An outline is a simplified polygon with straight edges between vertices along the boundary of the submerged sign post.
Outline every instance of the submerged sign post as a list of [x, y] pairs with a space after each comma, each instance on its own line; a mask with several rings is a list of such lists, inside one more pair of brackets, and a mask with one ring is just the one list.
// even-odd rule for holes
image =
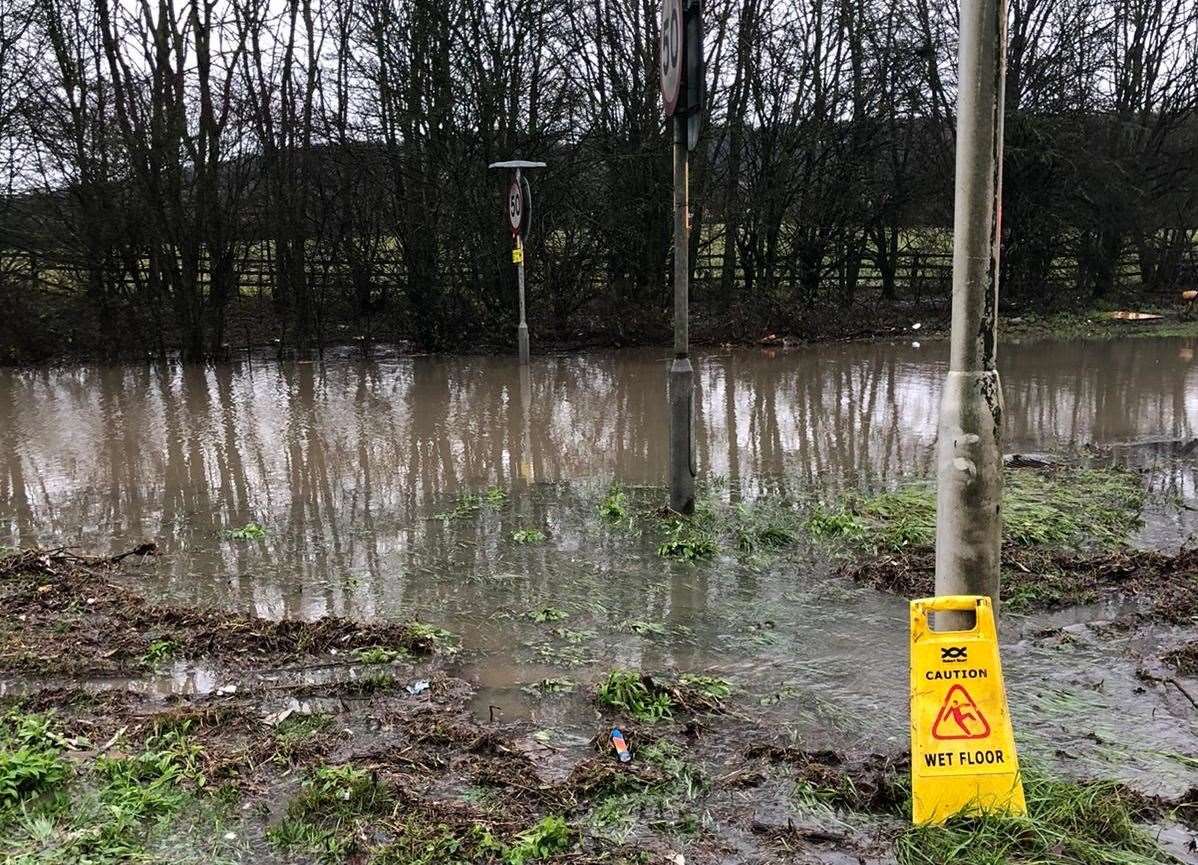
[[523, 173], [527, 169], [545, 167], [545, 163], [522, 160], [491, 163], [490, 169], [511, 169], [512, 175], [505, 199], [505, 216], [513, 237], [512, 263], [516, 266], [517, 276], [519, 312], [518, 337], [518, 352], [521, 365], [529, 362], [529, 339], [526, 321], [524, 265], [524, 246], [531, 222], [532, 208], [531, 192], [527, 178]]
[[[1001, 669], [993, 610], [990, 599], [983, 596], [949, 596], [911, 601], [911, 666], [910, 693], [913, 823], [941, 823], [955, 814], [1003, 811], [1016, 814], [1027, 813]], [[938, 631], [932, 629], [929, 615], [935, 612], [963, 614], [975, 613], [975, 626], [968, 630]]]
[[661, 94], [668, 132], [672, 132], [673, 145], [674, 283], [674, 355], [669, 372], [667, 399], [670, 413], [669, 444], [669, 466], [670, 508], [676, 512], [688, 514], [694, 511], [696, 469], [693, 450], [694, 372], [689, 356], [688, 310], [689, 272], [688, 152], [697, 146], [701, 125], [705, 83], [700, 0], [664, 0], [662, 7], [659, 58]]

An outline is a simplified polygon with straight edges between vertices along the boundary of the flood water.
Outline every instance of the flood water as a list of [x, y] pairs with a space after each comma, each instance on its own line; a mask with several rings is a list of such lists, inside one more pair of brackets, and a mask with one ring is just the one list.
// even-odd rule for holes
[[[852, 745], [906, 742], [906, 601], [832, 578], [826, 552], [806, 547], [763, 567], [727, 557], [699, 566], [664, 562], [649, 543], [604, 529], [596, 520], [595, 507], [611, 482], [657, 484], [664, 478], [666, 457], [665, 351], [623, 350], [537, 358], [523, 374], [512, 358], [401, 357], [281, 363], [258, 358], [211, 366], [86, 366], [57, 370], [0, 370], [0, 545], [75, 544], [95, 553], [120, 551], [152, 538], [166, 554], [131, 578], [151, 596], [247, 609], [269, 617], [339, 615], [427, 620], [462, 635], [461, 671], [480, 685], [479, 712], [535, 716], [546, 724], [589, 724], [583, 699], [535, 700], [521, 688], [549, 675], [582, 681], [613, 665], [719, 672], [800, 734]], [[697, 461], [703, 478], [717, 478], [716, 495], [749, 497], [783, 487], [792, 495], [830, 495], [930, 476], [945, 345], [900, 342], [700, 353], [697, 357]], [[1198, 495], [1198, 456], [1184, 446], [1198, 436], [1198, 339], [1145, 337], [1114, 342], [1056, 341], [1003, 344], [1006, 452], [1073, 454], [1144, 467], [1151, 498], [1139, 544], [1175, 549], [1195, 530]], [[1114, 638], [1084, 624], [1116, 612], [1100, 609], [1011, 621], [1003, 632], [1011, 702], [1022, 744], [1096, 774], [1128, 778], [1156, 793], [1182, 789], [1198, 764], [1198, 721], [1173, 699], [1144, 697], [1135, 662], [1178, 636], [1165, 630]], [[507, 491], [507, 499], [462, 519], [442, 519], [459, 493], [491, 487]], [[1035, 637], [1046, 624], [1081, 622], [1067, 645]], [[253, 521], [266, 528], [261, 540], [233, 541], [224, 532]], [[545, 544], [517, 545], [510, 535], [528, 527], [547, 533]], [[558, 623], [534, 623], [527, 613], [549, 606], [569, 615]]]

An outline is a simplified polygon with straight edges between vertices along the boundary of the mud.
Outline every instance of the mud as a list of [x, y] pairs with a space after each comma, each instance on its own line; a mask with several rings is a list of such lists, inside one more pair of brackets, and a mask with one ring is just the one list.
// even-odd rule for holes
[[304, 658], [325, 657], [373, 647], [414, 655], [430, 654], [436, 647], [436, 631], [413, 624], [365, 624], [337, 617], [324, 617], [313, 621], [267, 620], [249, 614], [157, 604], [110, 581], [121, 561], [132, 555], [142, 557], [156, 554], [154, 544], [145, 544], [132, 552], [104, 558], [84, 557], [65, 549], [25, 551], [0, 558], [0, 666], [7, 670], [58, 676], [99, 676], [123, 674], [153, 666], [158, 660], [220, 658], [223, 664], [276, 667]]
[[[1152, 551], [1124, 549], [1095, 554], [1023, 547], [1007, 544], [1002, 553], [1002, 578], [1006, 609], [1013, 612], [1046, 611], [1116, 599], [1136, 604], [1142, 617], [1175, 625], [1192, 624], [1198, 616], [1198, 547], [1190, 547], [1173, 554]], [[934, 594], [934, 552], [926, 548], [854, 561], [842, 567], [842, 574], [883, 591], [906, 597], [926, 597]]]
[[[287, 862], [319, 859], [311, 849], [279, 847], [281, 827], [305, 826], [336, 840], [345, 861], [432, 862], [430, 851], [452, 850], [456, 861], [504, 861], [490, 844], [515, 849], [546, 819], [565, 819], [570, 846], [543, 858], [558, 863], [676, 863], [683, 850], [688, 863], [893, 862], [893, 840], [906, 826], [908, 760], [900, 745], [884, 750], [815, 748], [742, 702], [724, 700], [681, 686], [665, 675], [642, 675], [648, 691], [669, 696], [675, 716], [660, 724], [641, 723], [605, 708], [591, 696], [589, 738], [539, 728], [535, 720], [485, 722], [472, 710], [476, 687], [449, 672], [436, 640], [426, 641], [409, 626], [359, 625], [334, 619], [311, 622], [267, 622], [246, 616], [154, 605], [110, 581], [119, 563], [55, 550], [20, 553], [0, 562], [3, 611], [10, 626], [0, 658], [0, 673], [19, 683], [2, 702], [26, 712], [54, 711], [72, 745], [67, 758], [84, 773], [100, 759], [133, 753], [146, 738], [175, 730], [200, 745], [198, 795], [233, 802], [245, 848], [227, 861]], [[142, 686], [144, 652], [163, 636], [176, 642], [180, 656], [212, 664], [215, 678], [231, 685], [205, 693], [163, 695]], [[367, 810], [349, 822], [300, 782], [324, 766], [360, 770]], [[1128, 793], [1143, 821], [1192, 819], [1192, 790], [1179, 801]], [[362, 665], [334, 659], [355, 648], [378, 645], [406, 649], [390, 663]], [[66, 685], [46, 684], [52, 650], [63, 643], [62, 620], [82, 647], [52, 670]], [[92, 667], [136, 673], [122, 685], [97, 691]], [[613, 723], [621, 726], [634, 758], [625, 765], [616, 760], [608, 739]], [[419, 680], [429, 685], [413, 694], [403, 683]], [[87, 657], [108, 642], [110, 655]]]

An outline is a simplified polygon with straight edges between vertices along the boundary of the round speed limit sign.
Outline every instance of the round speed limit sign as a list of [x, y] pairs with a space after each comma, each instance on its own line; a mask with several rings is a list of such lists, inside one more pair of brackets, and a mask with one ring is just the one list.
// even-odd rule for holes
[[666, 117], [673, 115], [678, 107], [683, 73], [683, 58], [684, 20], [682, 0], [663, 0], [662, 10], [660, 52], [659, 60], [662, 97]]
[[524, 197], [519, 179], [513, 178], [509, 188], [507, 206], [509, 222], [513, 235], [518, 234], [521, 229], [524, 213]]

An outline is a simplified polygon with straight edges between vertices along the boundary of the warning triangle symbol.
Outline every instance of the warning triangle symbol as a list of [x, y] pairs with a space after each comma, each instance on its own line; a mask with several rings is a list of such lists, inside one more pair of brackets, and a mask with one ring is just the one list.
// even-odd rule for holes
[[957, 684], [951, 687], [938, 713], [932, 729], [932, 735], [935, 739], [946, 740], [979, 739], [988, 737], [991, 731], [989, 723], [973, 699], [962, 685]]

